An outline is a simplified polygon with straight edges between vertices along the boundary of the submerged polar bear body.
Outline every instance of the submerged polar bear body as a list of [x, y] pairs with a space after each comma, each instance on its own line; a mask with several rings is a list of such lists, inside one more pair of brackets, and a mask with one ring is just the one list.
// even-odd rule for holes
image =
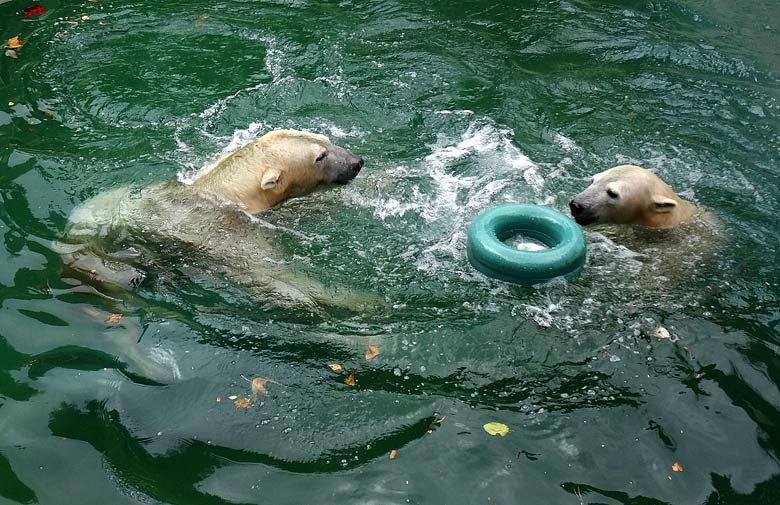
[[278, 130], [267, 134], [236, 151], [190, 185], [169, 181], [143, 188], [123, 187], [102, 193], [85, 202], [71, 213], [66, 231], [66, 244], [62, 245], [64, 263], [74, 269], [113, 284], [133, 286], [143, 280], [145, 267], [157, 257], [182, 256], [207, 256], [216, 270], [245, 285], [272, 305], [288, 305], [350, 304], [308, 277], [285, 268], [284, 259], [271, 245], [272, 239], [269, 231], [257, 226], [251, 215], [272, 207], [291, 197], [305, 195], [323, 186], [349, 183], [363, 167], [363, 160], [345, 149], [331, 144], [325, 136], [292, 130]]

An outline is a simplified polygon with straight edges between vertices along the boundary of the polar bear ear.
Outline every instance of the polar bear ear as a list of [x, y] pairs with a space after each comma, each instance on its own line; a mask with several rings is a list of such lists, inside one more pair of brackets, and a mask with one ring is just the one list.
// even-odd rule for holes
[[666, 197], [662, 195], [654, 195], [652, 200], [656, 212], [661, 213], [666, 213], [670, 212], [677, 206], [677, 202], [670, 198]]
[[280, 179], [281, 173], [278, 169], [269, 169], [264, 172], [261, 181], [261, 188], [264, 190], [270, 190], [276, 187]]

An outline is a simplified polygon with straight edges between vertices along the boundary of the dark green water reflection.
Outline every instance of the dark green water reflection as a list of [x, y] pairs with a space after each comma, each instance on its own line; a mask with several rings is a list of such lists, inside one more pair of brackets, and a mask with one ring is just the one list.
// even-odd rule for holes
[[[0, 39], [22, 36], [16, 59], [0, 54], [0, 501], [12, 503], [298, 503], [768, 504], [780, 502], [780, 311], [779, 307], [780, 109], [780, 7], [776, 1], [639, 1], [415, 2], [398, 1], [134, 2], [44, 2], [45, 13], [24, 17], [25, 2], [0, 0]], [[377, 312], [314, 318], [266, 310], [243, 289], [212, 273], [208, 262], [169, 246], [143, 284], [131, 293], [107, 289], [64, 270], [52, 247], [74, 206], [111, 187], [191, 177], [225, 152], [275, 127], [322, 132], [367, 160], [364, 170], [351, 185], [299, 198], [259, 217], [258, 227], [271, 228], [291, 264], [325, 283], [376, 291], [389, 303]], [[481, 210], [508, 201], [546, 204], [563, 211], [591, 174], [624, 162], [652, 168], [682, 194], [717, 215], [721, 235], [704, 239], [686, 230], [659, 235], [609, 227], [587, 230], [589, 262], [578, 279], [529, 290], [489, 280], [472, 270], [465, 257], [465, 227]], [[269, 377], [268, 396], [253, 397], [245, 378]], [[507, 437], [489, 437], [481, 426], [495, 420], [511, 427]], [[671, 331], [671, 341], [648, 336], [660, 324]], [[367, 343], [382, 349], [377, 359], [363, 359]], [[235, 408], [230, 395], [250, 398], [249, 409]], [[356, 386], [343, 384], [354, 370]]]

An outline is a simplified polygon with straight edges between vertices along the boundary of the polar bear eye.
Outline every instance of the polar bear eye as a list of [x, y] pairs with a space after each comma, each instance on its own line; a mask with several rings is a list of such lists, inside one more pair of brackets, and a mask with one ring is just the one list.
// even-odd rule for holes
[[326, 157], [328, 153], [327, 151], [323, 151], [323, 152], [319, 154], [315, 160], [315, 162], [317, 162], [321, 161]]
[[610, 188], [607, 188], [606, 192], [610, 198], [616, 199], [620, 196], [619, 195], [617, 192]]

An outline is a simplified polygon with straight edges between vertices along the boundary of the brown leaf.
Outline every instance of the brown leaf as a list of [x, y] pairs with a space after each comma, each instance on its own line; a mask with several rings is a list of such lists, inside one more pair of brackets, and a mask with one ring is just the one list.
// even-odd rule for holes
[[67, 20], [67, 23], [73, 26], [77, 26], [79, 23], [77, 21]]
[[81, 16], [81, 20], [84, 21], [89, 21], [90, 19], [91, 18], [87, 15], [85, 14]]
[[246, 409], [250, 407], [250, 400], [247, 398], [243, 397], [237, 399], [233, 401], [235, 407], [238, 408]]
[[672, 470], [675, 472], [681, 472], [683, 471], [683, 467], [682, 466], [679, 462], [675, 462], [672, 466]]
[[15, 49], [20, 48], [24, 44], [22, 40], [20, 39], [18, 35], [16, 36], [6, 40], [6, 45], [8, 49]]
[[111, 324], [115, 324], [121, 321], [123, 317], [123, 315], [118, 313], [113, 313], [108, 316], [105, 320], [106, 323]]
[[18, 56], [15, 50], [11, 49], [7, 49], [4, 54], [5, 54], [5, 56], [15, 59], [18, 59]]
[[355, 373], [353, 372], [344, 380], [344, 384], [354, 387], [356, 383], [355, 378]]
[[378, 347], [372, 345], [368, 345], [365, 355], [365, 360], [370, 360], [374, 358], [380, 354], [380, 351]]
[[343, 369], [342, 365], [335, 363], [333, 364], [329, 364], [328, 366], [332, 371], [337, 372], [341, 371]]
[[267, 378], [255, 377], [251, 382], [251, 390], [254, 395], [261, 394], [268, 397], [268, 392], [265, 386], [267, 382], [278, 384], [280, 383]]
[[397, 450], [393, 449], [390, 453], [389, 455], [389, 459], [395, 459], [395, 458], [397, 454]]
[[52, 113], [48, 111], [43, 111], [43, 115], [48, 119], [52, 119], [54, 117], [53, 113]]

